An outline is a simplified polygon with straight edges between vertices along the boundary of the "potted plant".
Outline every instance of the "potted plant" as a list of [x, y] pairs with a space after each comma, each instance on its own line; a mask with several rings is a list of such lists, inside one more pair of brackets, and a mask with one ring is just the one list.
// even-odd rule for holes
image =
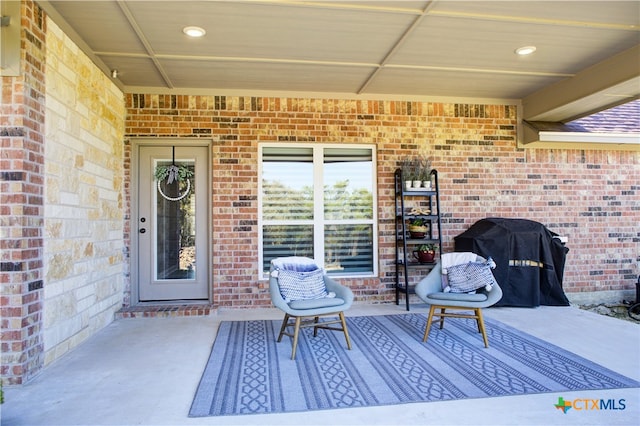
[[430, 191], [431, 187], [431, 159], [424, 155], [417, 157], [407, 157], [401, 161], [401, 166], [402, 174], [405, 186], [405, 189], [412, 189], [424, 188]]
[[421, 263], [433, 263], [435, 258], [435, 244], [420, 244], [413, 253], [414, 257]]
[[411, 238], [424, 238], [428, 230], [427, 225], [427, 220], [423, 218], [413, 218], [408, 220], [408, 228]]
[[422, 187], [427, 190], [431, 190], [431, 160], [429, 157], [423, 156], [420, 160], [419, 174], [419, 178], [422, 182]]
[[416, 173], [416, 169], [414, 161], [407, 156], [401, 163], [402, 176], [405, 184], [405, 189], [411, 189], [413, 181], [417, 179]]

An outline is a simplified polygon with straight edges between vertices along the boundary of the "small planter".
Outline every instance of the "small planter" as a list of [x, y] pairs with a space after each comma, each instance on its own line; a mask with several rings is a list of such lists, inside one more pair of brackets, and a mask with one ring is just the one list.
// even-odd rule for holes
[[408, 229], [410, 234], [411, 239], [412, 238], [417, 238], [415, 239], [425, 238], [428, 229], [426, 226], [422, 225], [409, 225]]
[[416, 259], [421, 263], [433, 263], [435, 258], [435, 252], [432, 250], [428, 251], [414, 251], [413, 254]]
[[423, 244], [418, 246], [416, 250], [413, 252], [413, 256], [421, 263], [433, 263], [435, 259], [435, 245], [431, 244]]

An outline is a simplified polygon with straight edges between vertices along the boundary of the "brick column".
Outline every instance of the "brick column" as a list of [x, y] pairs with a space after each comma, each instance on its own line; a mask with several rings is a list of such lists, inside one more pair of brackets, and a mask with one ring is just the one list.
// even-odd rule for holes
[[22, 384], [35, 375], [43, 366], [42, 306], [43, 292], [43, 206], [45, 79], [44, 75], [45, 59], [45, 20], [42, 10], [33, 1], [22, 1], [21, 6], [21, 74], [16, 77], [2, 77], [2, 100], [0, 112], [0, 248], [0, 329], [1, 361], [0, 376], [5, 384]]

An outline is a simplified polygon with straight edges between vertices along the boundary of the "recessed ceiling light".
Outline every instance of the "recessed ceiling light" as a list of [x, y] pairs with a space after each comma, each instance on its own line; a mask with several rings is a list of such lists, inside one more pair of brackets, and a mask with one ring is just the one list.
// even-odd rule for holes
[[205, 36], [206, 32], [203, 28], [195, 26], [188, 26], [183, 28], [183, 32], [187, 35], [195, 38]]
[[534, 46], [522, 46], [524, 47], [517, 48], [515, 51], [516, 54], [521, 55], [529, 55], [535, 52], [536, 51], [536, 47]]

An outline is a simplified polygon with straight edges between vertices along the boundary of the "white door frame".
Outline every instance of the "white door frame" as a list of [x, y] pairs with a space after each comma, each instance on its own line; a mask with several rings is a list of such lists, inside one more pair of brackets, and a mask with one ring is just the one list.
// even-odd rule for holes
[[[138, 219], [139, 215], [138, 192], [140, 187], [139, 176], [139, 152], [141, 146], [157, 146], [162, 147], [181, 146], [200, 147], [204, 146], [208, 148], [207, 188], [206, 213], [208, 219], [206, 223], [207, 243], [207, 254], [209, 275], [207, 282], [209, 303], [213, 301], [212, 272], [213, 268], [212, 255], [212, 231], [211, 198], [212, 157], [211, 155], [212, 139], [172, 138], [130, 138], [131, 145], [130, 180], [129, 202], [130, 206], [129, 230], [130, 250], [129, 256], [130, 272], [130, 289], [131, 293], [130, 306], [140, 304], [139, 285], [139, 263], [137, 257], [140, 249], [138, 239]], [[167, 301], [168, 305], [172, 301]]]

